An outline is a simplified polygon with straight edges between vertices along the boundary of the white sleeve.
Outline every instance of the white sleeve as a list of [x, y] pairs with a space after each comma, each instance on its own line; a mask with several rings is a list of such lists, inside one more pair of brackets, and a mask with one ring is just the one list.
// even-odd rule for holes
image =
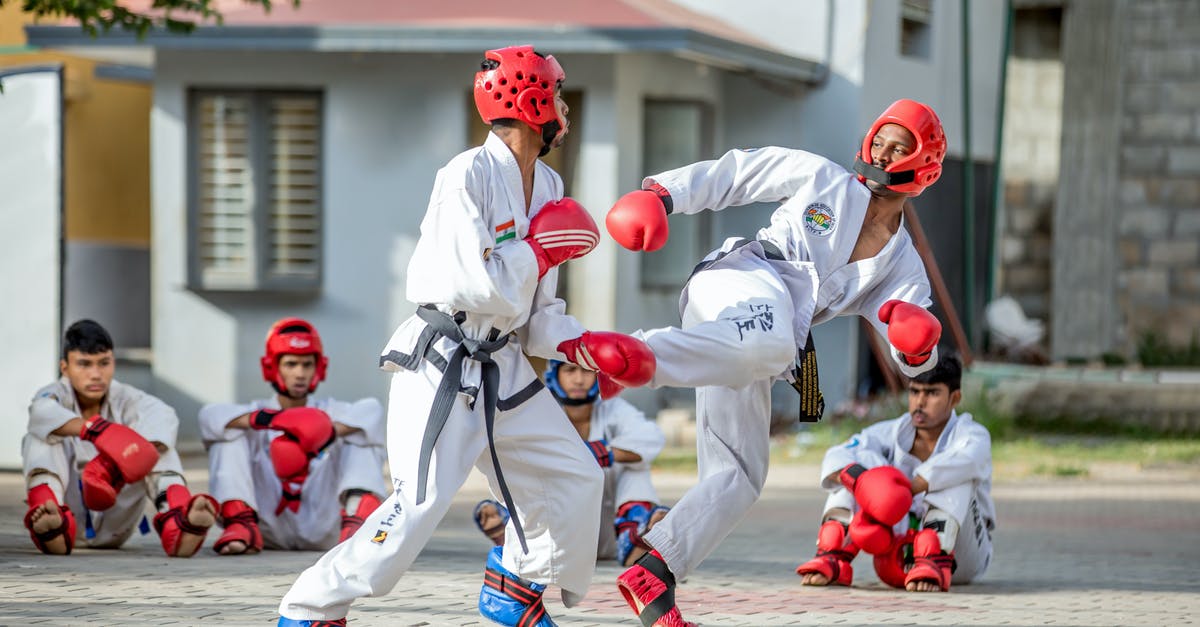
[[123, 392], [129, 396], [132, 402], [124, 405], [125, 411], [132, 410], [131, 415], [122, 415], [120, 420], [149, 441], [161, 443], [170, 449], [175, 449], [179, 423], [178, 417], [174, 409], [158, 398], [129, 386], [123, 386]]
[[[468, 187], [482, 187], [482, 182], [443, 180], [449, 175], [439, 174], [429, 206], [421, 225], [421, 234], [408, 267], [406, 297], [411, 303], [445, 304], [459, 311], [516, 318], [528, 309], [538, 283], [538, 266], [533, 250], [524, 240], [515, 239], [496, 245], [495, 234], [482, 214], [483, 196]], [[462, 179], [472, 179], [468, 172]]]
[[57, 384], [51, 384], [41, 389], [36, 393], [28, 409], [29, 413], [28, 432], [38, 438], [53, 444], [61, 441], [62, 437], [51, 433], [56, 430], [72, 419], [78, 417], [75, 412], [64, 407], [57, 396], [62, 392]]
[[225, 427], [229, 422], [241, 415], [256, 411], [258, 407], [253, 404], [214, 403], [203, 406], [200, 410], [198, 416], [201, 437], [206, 446], [213, 442], [226, 442], [235, 440], [245, 436], [247, 429]]
[[365, 398], [351, 403], [336, 401], [331, 401], [328, 412], [332, 420], [360, 430], [349, 434], [342, 439], [348, 443], [364, 447], [382, 447], [386, 445], [385, 424], [383, 406], [376, 398]]
[[889, 349], [893, 359], [905, 376], [911, 378], [934, 368], [938, 362], [938, 351], [936, 345], [929, 359], [919, 366], [909, 366], [887, 339], [887, 325], [879, 320], [878, 311], [883, 304], [891, 300], [899, 300], [920, 306], [927, 309], [932, 305], [929, 282], [919, 255], [910, 244], [901, 254], [888, 277], [868, 293], [861, 300], [859, 315], [867, 319], [880, 335]]
[[778, 202], [790, 197], [821, 169], [836, 166], [824, 158], [804, 151], [775, 147], [765, 147], [756, 149], [729, 151], [717, 160], [704, 161], [647, 177], [642, 184], [644, 190], [656, 183], [664, 187], [671, 195], [673, 213], [692, 214], [705, 210], [719, 211], [729, 206], [738, 206], [758, 202]]
[[610, 448], [627, 450], [638, 455], [643, 459], [639, 463], [649, 464], [659, 455], [665, 444], [665, 437], [661, 429], [654, 421], [647, 419], [645, 415], [633, 405], [619, 398], [596, 401], [611, 404], [610, 415], [612, 420], [611, 437], [607, 438]]
[[835, 476], [831, 481], [830, 477], [848, 465], [858, 463], [869, 468], [889, 464], [893, 447], [894, 419], [872, 425], [852, 436], [845, 442], [828, 449], [824, 457], [821, 468], [821, 487], [828, 491], [842, 486], [840, 482]]
[[959, 428], [965, 428], [965, 434], [956, 433], [955, 437], [943, 451], [936, 453], [916, 468], [915, 474], [924, 478], [929, 484], [928, 492], [934, 492], [969, 482], [988, 480], [991, 475], [991, 461], [990, 434], [984, 426], [972, 421], [967, 424], [960, 424]]
[[567, 361], [566, 356], [557, 351], [557, 346], [563, 341], [580, 337], [586, 330], [580, 322], [572, 316], [565, 314], [566, 302], [556, 296], [558, 268], [551, 268], [543, 278], [536, 291], [529, 321], [516, 332], [523, 348], [527, 354], [548, 359]]

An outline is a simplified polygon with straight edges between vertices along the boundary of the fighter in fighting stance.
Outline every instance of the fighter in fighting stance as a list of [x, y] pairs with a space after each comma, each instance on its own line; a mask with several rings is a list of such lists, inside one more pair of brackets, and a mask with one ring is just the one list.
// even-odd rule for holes
[[389, 401], [388, 447], [394, 490], [358, 533], [330, 551], [299, 577], [280, 605], [280, 625], [342, 624], [354, 598], [383, 594], [392, 589], [428, 541], [473, 466], [481, 470], [512, 515], [503, 547], [493, 548], [487, 560], [479, 605], [481, 615], [502, 625], [552, 626], [541, 599], [548, 584], [560, 586], [564, 604], [572, 606], [586, 595], [594, 565], [604, 474], [523, 353], [583, 365], [613, 379], [613, 387], [644, 384], [654, 372], [653, 356], [642, 341], [616, 333], [586, 331], [555, 295], [559, 264], [592, 251], [600, 237], [588, 211], [564, 195], [561, 178], [537, 158], [560, 144], [569, 126], [560, 86], [566, 75], [556, 60], [525, 45], [487, 51], [473, 88], [477, 110], [492, 130], [483, 146], [462, 152], [439, 171], [407, 274], [407, 300], [418, 304], [417, 313], [398, 327], [382, 354], [381, 367], [393, 373]]
[[[603, 559], [615, 559], [622, 565], [630, 566], [649, 549], [641, 537], [665, 515], [669, 508], [660, 505], [651, 480], [650, 465], [661, 451], [665, 441], [662, 430], [633, 405], [620, 398], [600, 399], [600, 381], [595, 373], [575, 364], [551, 360], [544, 375], [546, 384], [604, 471], [605, 479], [597, 557]], [[480, 502], [475, 509], [476, 524], [495, 544], [502, 544], [510, 515], [501, 503], [488, 499]], [[613, 521], [610, 527], [605, 521]]]
[[758, 202], [782, 202], [755, 240], [730, 238], [695, 270], [681, 296], [682, 326], [637, 333], [653, 350], [659, 366], [649, 386], [697, 387], [697, 412], [699, 481], [644, 539], [655, 549], [618, 578], [619, 589], [645, 625], [676, 626], [686, 624], [674, 602], [674, 583], [699, 565], [740, 520], [759, 495], [768, 469], [771, 382], [778, 378], [797, 379], [792, 371], [797, 353], [811, 352], [810, 327], [841, 315], [862, 315], [890, 340], [894, 359], [909, 377], [935, 366], [941, 325], [925, 308], [931, 304], [926, 274], [902, 222], [903, 204], [938, 179], [947, 144], [941, 124], [931, 107], [903, 99], [889, 106], [867, 131], [855, 162], [855, 174], [828, 160], [807, 152], [774, 147], [731, 151], [715, 161], [705, 161], [646, 178], [641, 189], [619, 198], [605, 220], [612, 238], [631, 250], [653, 250], [666, 243], [669, 213], [689, 214]]
[[991, 474], [990, 434], [968, 414], [954, 410], [961, 398], [961, 365], [956, 356], [945, 356], [934, 369], [913, 377], [908, 389], [908, 414], [870, 426], [827, 452], [822, 465], [822, 487], [830, 490], [818, 535], [817, 556], [797, 568], [804, 585], [852, 585], [852, 561], [860, 549], [874, 555], [875, 572], [885, 584], [915, 592], [947, 591], [952, 583], [968, 583], [985, 573], [992, 555], [991, 533], [995, 526], [994, 505], [990, 496]]
[[316, 328], [301, 318], [285, 318], [274, 323], [266, 336], [265, 353], [260, 360], [263, 378], [276, 392], [271, 398], [240, 404], [209, 404], [199, 411], [201, 435], [208, 450], [211, 492], [220, 502], [224, 531], [213, 547], [221, 555], [256, 554], [264, 548], [306, 550], [327, 549], [352, 535], [381, 501], [387, 490], [383, 472], [385, 434], [382, 405], [372, 397], [351, 403], [313, 395], [328, 373], [328, 359]]
[[64, 333], [59, 381], [38, 390], [29, 407], [29, 429], [21, 444], [29, 507], [24, 522], [36, 547], [45, 554], [70, 554], [75, 545], [79, 526], [84, 528], [84, 543], [91, 548], [117, 548], [124, 544], [143, 521], [145, 501], [152, 498], [159, 512], [152, 520], [167, 556], [189, 557], [197, 552], [216, 517], [216, 502], [206, 494], [191, 494], [186, 485], [175, 443], [179, 421], [173, 409], [157, 398], [114, 379], [115, 361], [111, 336], [100, 324], [87, 319], [74, 322]]

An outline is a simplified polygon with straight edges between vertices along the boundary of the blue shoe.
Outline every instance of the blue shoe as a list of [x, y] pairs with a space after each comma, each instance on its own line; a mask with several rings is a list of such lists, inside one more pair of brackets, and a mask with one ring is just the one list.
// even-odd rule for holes
[[485, 571], [484, 585], [481, 590], [479, 600], [479, 610], [482, 616], [502, 625], [513, 627], [557, 627], [546, 613], [542, 600], [546, 586], [523, 579], [508, 571], [502, 565], [502, 546], [497, 546], [490, 550]]
[[347, 623], [345, 618], [334, 620], [305, 620], [291, 619], [281, 616], [276, 627], [346, 627]]

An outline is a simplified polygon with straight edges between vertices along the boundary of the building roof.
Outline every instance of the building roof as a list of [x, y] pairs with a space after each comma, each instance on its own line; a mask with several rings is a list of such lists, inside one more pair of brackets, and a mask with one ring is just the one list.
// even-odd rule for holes
[[[137, 46], [167, 49], [210, 50], [298, 50], [376, 52], [477, 52], [518, 42], [533, 44], [556, 53], [599, 53], [650, 52], [668, 53], [723, 68], [768, 75], [782, 79], [806, 82], [816, 80], [822, 71], [817, 63], [784, 53], [751, 34], [667, 0], [526, 0], [510, 3], [479, 0], [442, 0], [428, 3], [403, 0], [302, 0], [297, 8], [285, 0], [268, 13], [259, 6], [241, 0], [219, 0], [215, 3], [224, 16], [223, 26], [203, 25], [187, 36], [153, 31], [140, 41], [134, 34], [115, 31], [92, 38], [72, 22], [26, 26], [29, 44], [42, 47]], [[122, 2], [129, 7], [152, 5], [148, 0]]]

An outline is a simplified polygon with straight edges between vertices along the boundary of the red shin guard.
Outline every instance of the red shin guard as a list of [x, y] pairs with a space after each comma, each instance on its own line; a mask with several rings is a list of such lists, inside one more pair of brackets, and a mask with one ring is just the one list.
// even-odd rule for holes
[[214, 498], [206, 494], [192, 495], [185, 485], [176, 484], [169, 486], [160, 499], [165, 498], [168, 509], [154, 516], [154, 527], [159, 534], [162, 545], [167, 555], [173, 557], [189, 557], [199, 550], [202, 541], [185, 554], [181, 552], [181, 544], [184, 534], [205, 536], [211, 525], [199, 526], [192, 524], [189, 520], [189, 514], [192, 507], [197, 501], [206, 500], [211, 504], [214, 520], [217, 516], [218, 506]]
[[366, 519], [381, 503], [380, 499], [373, 493], [361, 490], [358, 495], [361, 497], [355, 509], [352, 513], [343, 508], [342, 513], [342, 519], [339, 542], [343, 542], [356, 533]]
[[[24, 525], [30, 532], [31, 539], [41, 552], [50, 554], [46, 544], [61, 535], [66, 540], [66, 554], [70, 554], [73, 548], [76, 532], [76, 526], [74, 516], [68, 507], [59, 503], [52, 490], [47, 484], [41, 484], [30, 489], [27, 496], [29, 508], [24, 519]], [[57, 527], [41, 533], [34, 533], [32, 518], [34, 510], [46, 503], [54, 503], [58, 509], [63, 522]]]
[[847, 538], [846, 526], [836, 520], [828, 520], [821, 527], [818, 534], [817, 553], [813, 559], [799, 566], [795, 571], [799, 575], [814, 573], [824, 576], [828, 581], [828, 585], [836, 585], [851, 586], [853, 575], [851, 563], [859, 552], [859, 548]]
[[258, 518], [256, 513], [246, 502], [239, 500], [229, 500], [222, 503], [220, 512], [224, 531], [213, 546], [214, 550], [220, 553], [221, 549], [230, 543], [236, 541], [243, 542], [246, 547], [242, 554], [257, 554], [263, 549], [263, 539], [258, 524]]
[[916, 534], [914, 542], [914, 565], [908, 572], [904, 581], [905, 585], [920, 581], [927, 581], [935, 583], [943, 591], [949, 591], [954, 564], [953, 553], [947, 553], [943, 551], [936, 531], [932, 529], [923, 529]]

